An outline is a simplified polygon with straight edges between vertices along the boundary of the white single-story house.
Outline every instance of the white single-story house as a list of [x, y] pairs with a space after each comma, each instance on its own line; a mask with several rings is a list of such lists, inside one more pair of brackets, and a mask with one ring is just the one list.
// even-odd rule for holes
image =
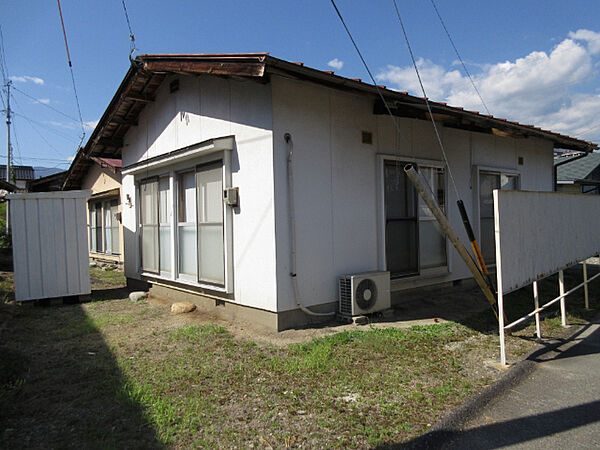
[[[404, 163], [413, 162], [428, 181], [456, 231], [467, 242], [449, 178], [424, 100], [410, 95], [261, 54], [184, 54], [180, 55], [144, 55], [136, 58], [83, 151], [90, 156], [122, 159], [122, 213], [124, 232], [125, 275], [132, 284], [138, 281], [150, 283], [153, 295], [190, 299], [215, 314], [246, 318], [279, 330], [307, 324], [315, 318], [302, 309], [323, 312], [338, 310], [338, 280], [342, 275], [376, 271], [390, 272], [392, 292], [472, 277], [461, 258], [437, 230], [437, 224], [403, 172]], [[563, 148], [590, 152], [597, 145], [549, 131], [438, 103], [431, 103], [459, 194], [465, 204], [486, 259], [492, 263], [494, 253], [492, 189], [496, 189], [553, 190], [553, 148]]]
[[123, 230], [121, 216], [121, 171], [122, 163], [121, 158], [89, 156], [85, 154], [85, 149], [80, 149], [73, 160], [64, 178], [61, 188], [63, 190], [91, 190], [92, 194], [87, 202], [88, 249], [90, 260], [111, 266], [122, 266], [124, 261], [123, 254]]

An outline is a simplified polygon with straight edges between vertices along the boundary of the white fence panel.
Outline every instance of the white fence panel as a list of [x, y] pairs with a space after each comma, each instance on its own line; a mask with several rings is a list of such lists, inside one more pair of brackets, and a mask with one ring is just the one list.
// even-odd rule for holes
[[551, 192], [517, 191], [504, 191], [494, 190], [496, 253], [496, 261], [499, 278], [499, 289], [505, 294], [600, 253], [600, 196]]
[[86, 209], [86, 201], [92, 191], [69, 191], [17, 194], [10, 194], [6, 197], [10, 200], [10, 217], [13, 247], [13, 261], [15, 281], [15, 299], [19, 301], [87, 294], [91, 292], [90, 285]]

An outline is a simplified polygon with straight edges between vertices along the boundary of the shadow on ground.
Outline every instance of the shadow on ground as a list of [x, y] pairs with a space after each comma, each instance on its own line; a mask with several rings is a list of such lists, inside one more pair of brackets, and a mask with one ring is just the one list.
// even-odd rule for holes
[[[461, 424], [455, 425], [433, 430], [408, 442], [380, 447], [381, 448], [420, 449], [489, 448], [498, 448], [527, 442], [540, 438], [554, 435], [600, 421], [600, 401], [597, 400], [538, 414], [530, 415], [500, 422], [496, 422], [464, 430], [460, 429]], [[577, 343], [562, 351], [559, 346], [564, 344], [567, 340], [559, 340], [546, 345], [530, 355], [527, 359], [536, 362], [545, 362], [561, 360], [600, 353], [600, 329], [582, 338], [591, 325], [587, 325], [578, 330], [569, 340]]]
[[[0, 448], [162, 448], [153, 428], [149, 424], [142, 406], [131, 401], [123, 390], [125, 380], [111, 351], [96, 327], [79, 305], [43, 307], [30, 305], [0, 304]], [[123, 293], [121, 289], [106, 289], [98, 292], [99, 298], [112, 298]]]
[[[497, 320], [486, 298], [473, 280], [466, 280], [459, 283], [405, 291], [393, 292], [394, 315], [385, 321], [411, 321], [432, 319], [436, 318], [460, 323], [481, 333], [497, 332]], [[506, 314], [510, 322], [532, 311], [534, 307], [531, 285], [508, 294], [504, 298]], [[559, 295], [558, 288], [558, 275], [553, 275], [539, 282], [540, 305]], [[584, 308], [583, 289], [579, 289], [567, 298], [567, 312], [577, 312], [578, 316], [593, 318], [594, 311], [585, 312]], [[577, 265], [564, 271], [566, 291], [583, 281], [582, 267]], [[557, 303], [541, 314], [545, 316], [557, 316], [559, 305]], [[594, 276], [600, 270], [600, 266], [588, 264], [588, 277]], [[590, 295], [592, 308], [598, 305], [599, 294]], [[600, 286], [600, 282], [594, 281], [589, 285], [591, 294]]]

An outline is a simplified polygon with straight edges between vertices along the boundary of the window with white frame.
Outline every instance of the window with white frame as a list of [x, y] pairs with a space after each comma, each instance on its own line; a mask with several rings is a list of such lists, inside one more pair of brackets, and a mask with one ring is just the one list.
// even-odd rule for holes
[[99, 200], [91, 200], [88, 204], [89, 216], [90, 252], [95, 253], [111, 255], [120, 255], [119, 218], [118, 207], [119, 201], [115, 198], [111, 199]]
[[499, 171], [479, 170], [479, 209], [480, 241], [481, 250], [485, 263], [489, 265], [495, 263], [495, 237], [493, 189], [510, 190], [518, 189], [518, 175], [514, 173], [506, 173]]
[[[219, 160], [180, 171], [173, 171], [169, 174], [140, 181], [138, 185], [140, 210], [139, 218], [141, 261], [142, 271], [181, 281], [211, 285], [219, 287], [225, 287], [225, 272], [224, 255], [225, 249], [223, 193], [223, 161]], [[171, 186], [175, 189], [175, 204], [171, 201], [173, 197]], [[176, 264], [171, 263], [174, 253]]]
[[[385, 159], [383, 163], [383, 174], [385, 229], [385, 244], [386, 266], [393, 278], [422, 275], [428, 273], [438, 272], [447, 268], [447, 248], [446, 240], [430, 210], [424, 202], [418, 196], [414, 187], [404, 172], [405, 162], [392, 159]], [[440, 206], [445, 212], [445, 172], [443, 167], [429, 166], [421, 163], [417, 168], [424, 177], [438, 200]]]

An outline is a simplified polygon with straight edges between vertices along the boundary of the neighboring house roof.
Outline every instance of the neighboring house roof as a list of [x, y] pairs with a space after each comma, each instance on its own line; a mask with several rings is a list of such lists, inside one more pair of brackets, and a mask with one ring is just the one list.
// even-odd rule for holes
[[61, 190], [69, 190], [81, 188], [81, 184], [83, 179], [92, 165], [97, 164], [103, 168], [107, 168], [114, 173], [120, 172], [122, 165], [122, 160], [118, 158], [97, 157], [85, 154], [85, 148], [80, 148], [67, 171], [61, 186]]
[[[336, 75], [331, 71], [323, 71], [307, 67], [299, 62], [290, 62], [273, 57], [266, 53], [249, 53], [245, 54], [178, 54], [142, 55], [133, 60], [129, 70], [85, 146], [84, 155], [112, 158], [120, 158], [124, 137], [131, 126], [137, 125], [138, 118], [145, 105], [154, 101], [156, 92], [167, 75], [174, 74], [197, 75], [201, 74], [268, 81], [270, 74], [312, 82], [344, 91], [369, 95], [375, 100], [374, 114], [386, 114], [388, 107], [395, 116], [430, 120], [425, 99], [389, 89], [384, 86], [375, 86], [357, 79], [351, 79]], [[429, 102], [432, 115], [439, 123], [450, 127], [514, 137], [538, 137], [552, 141], [555, 148], [562, 148], [589, 152], [598, 148], [597, 144], [574, 138], [532, 126], [510, 121], [438, 102]], [[380, 99], [379, 92], [384, 97], [387, 107]]]
[[[15, 180], [32, 180], [35, 178], [34, 173], [34, 168], [31, 166], [27, 166], [11, 165], [11, 171], [13, 172]], [[5, 180], [6, 178], [6, 165], [0, 165], [0, 179]]]
[[4, 190], [10, 192], [16, 192], [19, 188], [16, 186], [10, 183], [3, 180], [0, 180], [0, 190]]
[[572, 156], [560, 156], [554, 158], [554, 163], [556, 167], [557, 175], [557, 182], [572, 182], [586, 179], [592, 176], [593, 172], [600, 166], [600, 153], [589, 153], [582, 157]]
[[42, 192], [57, 191], [61, 190], [63, 182], [67, 174], [67, 171], [63, 171], [33, 180], [27, 181], [27, 190], [30, 192]]

